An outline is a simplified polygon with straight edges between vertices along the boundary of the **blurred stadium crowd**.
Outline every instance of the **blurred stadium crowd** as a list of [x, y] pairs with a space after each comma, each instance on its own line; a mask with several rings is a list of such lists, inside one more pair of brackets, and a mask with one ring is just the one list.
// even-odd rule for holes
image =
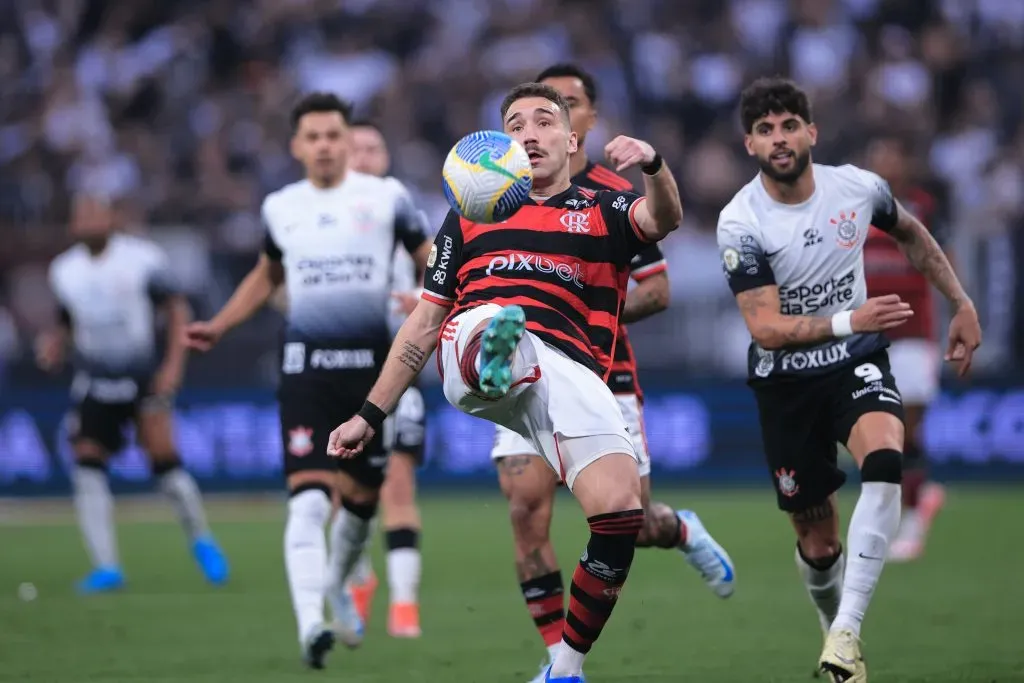
[[[826, 163], [858, 162], [873, 136], [893, 132], [910, 142], [919, 179], [939, 191], [963, 275], [982, 315], [987, 339], [977, 369], [1001, 374], [1024, 363], [1024, 246], [1024, 1], [1011, 0], [0, 0], [0, 351], [0, 365], [31, 382], [31, 338], [53, 315], [45, 275], [48, 260], [64, 247], [68, 202], [75, 192], [97, 193], [115, 200], [127, 227], [149, 233], [168, 248], [200, 316], [215, 310], [250, 266], [263, 240], [258, 211], [263, 196], [299, 175], [288, 153], [288, 109], [302, 91], [334, 90], [381, 126], [392, 148], [393, 173], [408, 184], [437, 226], [446, 208], [440, 193], [440, 166], [452, 142], [470, 130], [500, 126], [496, 109], [504, 90], [554, 62], [575, 60], [598, 76], [601, 125], [586, 142], [596, 156], [610, 135], [625, 132], [649, 139], [680, 175], [687, 213], [684, 227], [665, 242], [673, 288], [672, 309], [639, 325], [633, 337], [642, 368], [669, 367], [692, 373], [742, 376], [748, 339], [721, 273], [714, 235], [717, 212], [756, 169], [743, 154], [734, 107], [740, 89], [753, 76], [789, 74], [813, 93], [820, 134], [815, 160]], [[263, 377], [272, 378], [278, 320], [269, 312], [232, 338], [208, 380], [227, 379], [262, 359]]]

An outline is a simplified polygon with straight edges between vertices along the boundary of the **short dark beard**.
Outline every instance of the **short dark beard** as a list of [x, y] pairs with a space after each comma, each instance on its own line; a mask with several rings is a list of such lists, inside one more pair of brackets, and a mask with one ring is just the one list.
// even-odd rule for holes
[[786, 184], [792, 184], [798, 181], [810, 164], [810, 151], [808, 150], [801, 154], [796, 154], [793, 168], [791, 170], [784, 172], [777, 170], [772, 164], [770, 156], [763, 159], [758, 156], [758, 162], [763, 173], [769, 177], [773, 181]]
[[103, 235], [101, 236], [89, 236], [80, 239], [80, 242], [85, 245], [91, 254], [97, 255], [103, 252], [106, 248], [110, 239], [110, 235]]

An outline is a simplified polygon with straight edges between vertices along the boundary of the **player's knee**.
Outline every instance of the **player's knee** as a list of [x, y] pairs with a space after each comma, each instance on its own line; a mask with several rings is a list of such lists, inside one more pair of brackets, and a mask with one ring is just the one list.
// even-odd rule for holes
[[101, 467], [105, 468], [105, 464], [107, 453], [103, 446], [93, 440], [84, 438], [76, 440], [73, 444], [73, 453], [75, 462], [82, 466], [93, 466], [97, 464]]
[[509, 512], [513, 533], [519, 541], [534, 544], [544, 543], [548, 540], [550, 523], [552, 512], [552, 501], [546, 500], [543, 496], [533, 495], [519, 495], [510, 497]]
[[170, 453], [156, 454], [151, 455], [151, 461], [150, 465], [151, 471], [154, 476], [159, 477], [180, 468], [182, 464], [180, 457], [175, 451]]
[[332, 510], [331, 499], [332, 492], [330, 487], [322, 483], [311, 482], [297, 486], [289, 491], [288, 512], [289, 524], [297, 522], [307, 522], [322, 527], [329, 518]]
[[900, 484], [902, 480], [903, 457], [899, 450], [891, 449], [880, 449], [868, 453], [865, 457], [861, 466], [861, 479], [863, 483], [874, 482]]
[[76, 453], [75, 464], [77, 467], [87, 469], [99, 471], [105, 473], [107, 472], [107, 464], [105, 458], [96, 456], [89, 454], [80, 455]]
[[377, 512], [378, 504], [378, 500], [355, 500], [346, 496], [342, 498], [341, 507], [354, 516], [365, 521], [372, 519]]

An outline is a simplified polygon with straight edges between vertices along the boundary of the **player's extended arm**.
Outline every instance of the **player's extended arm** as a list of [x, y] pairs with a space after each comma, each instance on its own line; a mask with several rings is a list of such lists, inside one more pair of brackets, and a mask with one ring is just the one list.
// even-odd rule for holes
[[247, 320], [267, 302], [276, 289], [284, 280], [284, 272], [281, 263], [273, 260], [264, 253], [260, 255], [258, 263], [242, 281], [228, 301], [211, 322], [221, 335]]
[[450, 309], [422, 299], [398, 331], [378, 379], [366, 399], [385, 413], [389, 413], [396, 407], [399, 400], [421, 371], [437, 345], [438, 335], [440, 328]]
[[965, 305], [974, 306], [957, 277], [950, 261], [941, 247], [924, 225], [896, 201], [897, 219], [895, 224], [888, 232], [895, 239], [911, 264], [919, 271], [942, 293], [956, 310]]
[[780, 313], [781, 303], [777, 285], [766, 285], [737, 293], [736, 297], [738, 305], [753, 339], [761, 347], [769, 350], [792, 346], [808, 345], [825, 341], [834, 338], [831, 319], [826, 317], [787, 315]]
[[683, 217], [683, 210], [677, 184], [673, 174], [663, 160], [657, 171], [651, 175], [643, 173], [643, 178], [645, 201], [640, 201], [635, 209], [633, 218], [641, 232], [649, 239], [653, 241], [661, 240], [680, 225]]
[[635, 287], [628, 292], [620, 321], [625, 324], [636, 322], [666, 309], [669, 303], [670, 295], [669, 279], [666, 273], [662, 272], [650, 276], [637, 283]]
[[191, 320], [192, 310], [185, 296], [179, 294], [175, 294], [168, 297], [164, 305], [167, 324], [167, 346], [162, 366], [169, 371], [173, 371], [179, 375], [183, 373], [186, 363], [188, 351], [185, 330]]

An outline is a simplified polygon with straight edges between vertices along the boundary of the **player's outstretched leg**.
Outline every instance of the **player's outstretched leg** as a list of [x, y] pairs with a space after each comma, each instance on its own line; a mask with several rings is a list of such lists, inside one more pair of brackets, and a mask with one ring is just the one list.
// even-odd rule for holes
[[147, 453], [160, 490], [171, 502], [189, 541], [193, 557], [207, 581], [215, 585], [224, 584], [229, 576], [228, 561], [210, 531], [199, 487], [194, 479], [183, 467], [174, 443], [171, 400], [154, 396], [144, 401], [137, 419], [139, 440], [143, 450]]
[[[514, 544], [516, 573], [527, 610], [548, 652], [538, 675], [529, 683], [543, 683], [546, 670], [552, 663], [561, 644], [565, 621], [564, 598], [564, 581], [550, 537], [550, 526], [553, 514], [554, 496], [558, 482], [556, 475], [540, 455], [526, 453], [503, 455], [496, 461], [501, 489], [509, 503], [509, 513]], [[524, 441], [519, 436], [499, 432], [497, 437], [517, 442]], [[521, 450], [531, 450], [530, 446], [524, 443]]]
[[422, 563], [419, 547], [421, 524], [419, 509], [416, 503], [416, 473], [417, 459], [411, 454], [396, 450], [392, 453], [386, 479], [381, 491], [383, 525], [385, 530], [386, 559], [389, 590], [389, 603], [388, 633], [395, 638], [418, 638], [421, 634], [418, 596], [422, 569]]
[[866, 674], [855, 665], [860, 656], [860, 635], [862, 622], [883, 569], [889, 546], [900, 525], [903, 425], [899, 418], [887, 413], [873, 412], [862, 415], [851, 431], [847, 447], [860, 465], [862, 486], [860, 496], [850, 521], [847, 540], [848, 553], [842, 595], [837, 615], [831, 625], [820, 663], [821, 671], [837, 683], [865, 680]]
[[119, 562], [114, 517], [114, 504], [109, 485], [105, 462], [98, 446], [82, 443], [75, 445], [76, 458], [71, 477], [76, 514], [83, 539], [94, 569], [78, 583], [78, 590], [84, 594], [105, 592], [120, 589], [124, 584], [124, 577]]
[[735, 587], [735, 569], [732, 561], [725, 549], [711, 536], [696, 513], [690, 510], [675, 511], [664, 503], [650, 500], [650, 475], [640, 477], [645, 516], [645, 523], [637, 539], [637, 547], [653, 547], [679, 550], [688, 563], [698, 572], [708, 587], [719, 597], [727, 598], [733, 594]]
[[379, 490], [361, 484], [345, 473], [338, 473], [339, 478], [344, 481], [341, 506], [338, 510], [331, 525], [329, 539], [328, 574], [326, 596], [331, 607], [335, 622], [334, 626], [339, 638], [346, 646], [353, 648], [360, 645], [364, 637], [365, 625], [357, 609], [348, 584], [355, 568], [366, 549], [379, 501]]
[[[348, 587], [356, 608], [365, 626], [368, 622], [372, 611], [372, 604], [379, 584], [379, 580], [373, 568], [371, 553], [368, 545], [359, 559], [351, 574]], [[370, 537], [373, 537], [377, 526], [376, 516], [370, 526]]]
[[[609, 619], [628, 575], [635, 551], [636, 539], [644, 523], [644, 513], [641, 504], [639, 475], [634, 457], [625, 453], [609, 453], [588, 464], [573, 478], [572, 473], [567, 473], [567, 483], [586, 514], [591, 531], [590, 540], [574, 572], [570, 592], [570, 601], [563, 634], [563, 644], [545, 678], [548, 683], [582, 683], [584, 660]], [[558, 439], [559, 451], [567, 462], [586, 462], [588, 450], [593, 458], [596, 437]]]
[[326, 484], [312, 482], [291, 487], [284, 537], [284, 553], [287, 578], [298, 628], [298, 634], [304, 660], [313, 669], [323, 669], [325, 654], [334, 646], [334, 634], [324, 621], [324, 591], [326, 580], [327, 546], [324, 531], [331, 514], [331, 489]]

